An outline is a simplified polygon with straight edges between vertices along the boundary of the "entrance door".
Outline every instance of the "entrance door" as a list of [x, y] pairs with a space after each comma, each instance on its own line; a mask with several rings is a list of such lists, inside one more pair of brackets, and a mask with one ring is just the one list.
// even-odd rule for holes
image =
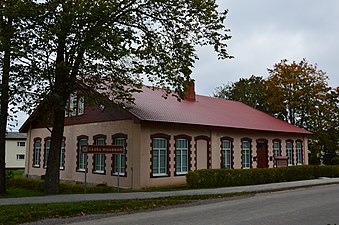
[[268, 146], [267, 141], [257, 141], [257, 168], [268, 168]]

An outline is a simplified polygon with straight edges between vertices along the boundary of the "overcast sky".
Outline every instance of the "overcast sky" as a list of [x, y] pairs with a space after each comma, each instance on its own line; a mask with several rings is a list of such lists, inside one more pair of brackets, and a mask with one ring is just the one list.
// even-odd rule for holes
[[[228, 52], [236, 58], [233, 59], [220, 61], [210, 47], [206, 47], [199, 49], [198, 53], [200, 60], [197, 62], [193, 71], [193, 77], [196, 81], [196, 93], [204, 95], [212, 95], [216, 87], [220, 86], [229, 82], [235, 82], [242, 78], [247, 78], [253, 75], [267, 77], [268, 75], [267, 68], [272, 68], [274, 64], [278, 63], [283, 59], [300, 62], [304, 57], [311, 64], [317, 64], [318, 68], [326, 72], [329, 79], [329, 85], [333, 87], [339, 86], [339, 0], [232, 0], [217, 0], [220, 10], [229, 9], [228, 17], [225, 22], [227, 27], [231, 30], [229, 34], [233, 37], [228, 43]], [[20, 112], [18, 129], [27, 117]]]
[[193, 71], [193, 77], [196, 81], [196, 91], [198, 94], [211, 95], [216, 87], [229, 82], [235, 82], [242, 78], [247, 78], [252, 75], [263, 76], [265, 79], [268, 75], [267, 68], [273, 68], [274, 64], [278, 63], [283, 59], [299, 62], [304, 58], [312, 65], [317, 64], [319, 69], [323, 70], [329, 78], [329, 85], [333, 87], [339, 86], [339, 0], [333, 0], [241, 0], [216, 0], [221, 10], [228, 9], [229, 11], [225, 24], [231, 30], [229, 34], [233, 37], [228, 43], [228, 52], [235, 57], [234, 59], [218, 61], [211, 48], [205, 47], [199, 50], [198, 53], [200, 60], [197, 62]]

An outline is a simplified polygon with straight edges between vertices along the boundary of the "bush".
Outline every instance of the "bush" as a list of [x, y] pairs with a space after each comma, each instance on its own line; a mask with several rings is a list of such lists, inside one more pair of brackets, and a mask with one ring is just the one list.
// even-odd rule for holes
[[7, 185], [14, 176], [14, 172], [11, 170], [6, 170], [5, 176], [6, 182]]
[[301, 180], [314, 179], [321, 177], [339, 177], [339, 166], [312, 166], [302, 165], [304, 166], [299, 166], [276, 168], [266, 168], [244, 169], [208, 169], [193, 171], [189, 172], [186, 177], [187, 185], [192, 188], [207, 188], [222, 187], [237, 186], [261, 184], [280, 182], [284, 182]]
[[16, 177], [18, 178], [12, 178], [8, 183], [8, 184], [10, 187], [14, 187], [19, 188], [32, 190], [40, 192], [43, 192], [43, 181], [38, 179], [26, 178], [21, 177], [23, 178]]

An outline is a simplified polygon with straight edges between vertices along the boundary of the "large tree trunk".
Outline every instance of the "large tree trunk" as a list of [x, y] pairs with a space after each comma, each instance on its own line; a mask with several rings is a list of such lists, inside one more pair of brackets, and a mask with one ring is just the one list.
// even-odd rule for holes
[[60, 168], [60, 159], [61, 145], [63, 137], [64, 125], [65, 112], [65, 108], [70, 91], [69, 84], [69, 70], [65, 62], [65, 47], [66, 37], [65, 33], [61, 32], [58, 37], [58, 45], [56, 61], [55, 78], [55, 83], [51, 93], [50, 104], [52, 104], [52, 121], [51, 146], [50, 151], [48, 157], [46, 173], [45, 175], [44, 192], [48, 194], [55, 194], [59, 192]]
[[59, 170], [60, 166], [60, 161], [61, 145], [63, 137], [64, 125], [64, 119], [65, 111], [58, 107], [54, 110], [53, 123], [53, 129], [51, 135], [51, 147], [49, 152], [46, 172], [45, 177], [44, 192], [48, 194], [55, 194], [59, 192], [59, 188], [60, 172]]
[[6, 170], [5, 153], [5, 143], [7, 123], [8, 114], [9, 96], [9, 85], [10, 67], [11, 53], [10, 55], [11, 47], [10, 49], [11, 43], [11, 37], [12, 32], [11, 28], [12, 24], [12, 21], [9, 17], [7, 24], [5, 24], [1, 17], [0, 25], [2, 26], [3, 38], [4, 36], [3, 42], [4, 52], [3, 65], [3, 70], [1, 86], [1, 95], [0, 102], [1, 100], [0, 119], [0, 194], [6, 194], [6, 175], [5, 168]]

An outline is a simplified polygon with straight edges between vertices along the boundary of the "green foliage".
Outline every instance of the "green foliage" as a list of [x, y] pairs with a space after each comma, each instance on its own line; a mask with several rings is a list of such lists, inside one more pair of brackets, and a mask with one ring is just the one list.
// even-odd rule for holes
[[223, 98], [231, 100], [238, 101], [242, 102], [254, 108], [258, 109], [262, 111], [268, 111], [265, 95], [265, 80], [261, 77], [252, 75], [250, 78], [246, 79], [247, 78], [242, 78], [238, 81], [234, 83], [230, 83], [226, 85], [219, 87], [215, 89], [214, 97]]
[[[220, 12], [215, 1], [206, 0], [192, 1], [183, 0], [169, 1], [147, 1], [139, 0], [133, 1], [67, 0], [63, 1], [55, 0], [36, 2], [36, 11], [39, 16], [32, 22], [32, 26], [26, 31], [35, 35], [27, 41], [27, 45], [32, 47], [24, 53], [29, 56], [26, 60], [31, 69], [26, 76], [34, 78], [34, 91], [42, 98], [49, 97], [39, 109], [41, 114], [35, 114], [44, 125], [53, 127], [51, 135], [51, 147], [45, 179], [45, 193], [58, 193], [57, 185], [59, 178], [59, 156], [64, 123], [65, 107], [69, 95], [77, 91], [85, 94], [87, 99], [93, 98], [94, 103], [122, 107], [127, 103], [133, 102], [132, 93], [141, 90], [143, 79], [147, 80], [155, 86], [160, 87], [166, 90], [175, 89], [178, 96], [182, 98], [184, 94], [184, 85], [187, 81], [191, 81], [191, 69], [198, 58], [195, 47], [209, 45], [213, 47], [219, 58], [224, 59], [231, 58], [226, 51], [229, 30], [224, 25], [227, 11]], [[93, 91], [99, 92], [101, 97], [93, 96]], [[36, 101], [32, 104], [38, 104], [42, 101]]]
[[238, 82], [232, 83], [216, 88], [215, 97], [223, 98], [242, 102], [253, 107], [268, 113], [280, 119], [311, 131], [313, 134], [310, 138], [309, 147], [310, 153], [310, 164], [317, 165], [322, 163], [328, 165], [333, 165], [337, 163], [336, 152], [339, 152], [339, 87], [335, 88], [328, 87], [326, 73], [318, 68], [316, 64], [312, 65], [303, 59], [299, 62], [289, 62], [285, 59], [274, 65], [272, 69], [268, 69], [269, 74], [268, 78], [264, 80], [260, 77], [253, 76], [247, 79], [240, 79]]
[[8, 180], [14, 177], [14, 171], [12, 170], [6, 170], [6, 179], [8, 179]]
[[43, 181], [39, 179], [24, 178], [22, 177], [20, 178], [15, 178], [11, 179], [9, 183], [8, 184], [9, 187], [12, 187], [25, 189], [32, 190], [40, 192], [43, 192]]
[[315, 179], [319, 177], [339, 177], [339, 166], [292, 166], [294, 167], [271, 168], [239, 169], [217, 169], [209, 170], [211, 169], [193, 171], [189, 172], [186, 177], [188, 186], [192, 188], [206, 188], [223, 187], [236, 186], [251, 185], [271, 183], [282, 182], [295, 181], [300, 180]]

